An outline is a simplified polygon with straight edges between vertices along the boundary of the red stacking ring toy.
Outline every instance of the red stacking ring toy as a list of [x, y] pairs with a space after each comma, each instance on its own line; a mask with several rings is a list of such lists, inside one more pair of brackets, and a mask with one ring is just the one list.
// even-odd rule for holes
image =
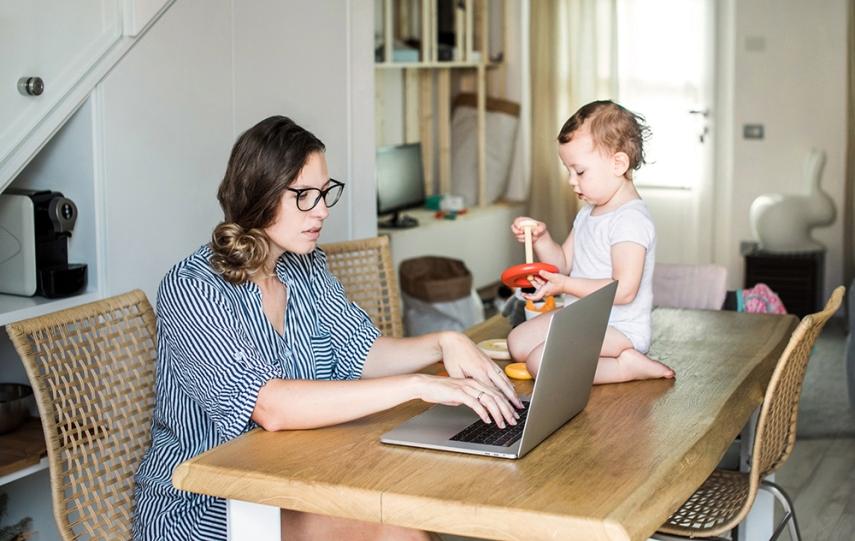
[[530, 276], [537, 276], [540, 271], [544, 270], [548, 272], [556, 273], [560, 270], [555, 266], [547, 263], [537, 262], [515, 265], [506, 269], [501, 276], [501, 281], [506, 285], [513, 288], [523, 288], [534, 287], [527, 278]]

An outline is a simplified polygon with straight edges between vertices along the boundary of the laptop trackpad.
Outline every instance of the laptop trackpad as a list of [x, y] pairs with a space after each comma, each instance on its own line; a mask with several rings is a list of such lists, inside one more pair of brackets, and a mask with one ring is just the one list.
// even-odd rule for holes
[[466, 406], [450, 406], [439, 404], [416, 416], [385, 435], [383, 439], [414, 439], [418, 441], [441, 441], [449, 439], [464, 428], [480, 419], [476, 413]]

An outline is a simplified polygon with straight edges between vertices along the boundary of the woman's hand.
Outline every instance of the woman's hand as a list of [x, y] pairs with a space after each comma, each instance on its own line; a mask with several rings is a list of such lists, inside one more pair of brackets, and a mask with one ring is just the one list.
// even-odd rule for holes
[[471, 378], [483, 385], [498, 391], [504, 396], [503, 402], [509, 401], [519, 408], [524, 407], [514, 391], [513, 386], [501, 368], [495, 363], [467, 337], [460, 333], [450, 332], [440, 334], [439, 341], [443, 363], [448, 374], [453, 378]]
[[425, 402], [455, 406], [464, 405], [470, 408], [486, 423], [492, 423], [491, 418], [495, 420], [497, 426], [504, 429], [507, 424], [516, 425], [519, 416], [514, 410], [507, 398], [492, 385], [485, 385], [472, 378], [461, 378], [416, 374], [418, 389], [418, 397]]
[[533, 276], [530, 281], [536, 290], [533, 294], [523, 295], [527, 300], [538, 301], [547, 296], [554, 296], [566, 293], [566, 283], [569, 277], [563, 274], [549, 272], [542, 269], [537, 275]]
[[533, 224], [531, 228], [532, 240], [532, 244], [536, 244], [539, 239], [546, 234], [548, 234], [546, 225], [544, 223], [525, 216], [514, 218], [511, 229], [518, 242], [525, 242], [524, 228], [523, 225], [527, 223]]

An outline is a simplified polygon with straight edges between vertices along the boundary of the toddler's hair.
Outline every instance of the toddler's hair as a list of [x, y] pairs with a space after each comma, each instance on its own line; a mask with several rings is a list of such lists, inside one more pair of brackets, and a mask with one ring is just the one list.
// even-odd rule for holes
[[593, 101], [583, 106], [565, 122], [557, 138], [560, 144], [568, 143], [576, 132], [587, 122], [595, 149], [612, 153], [623, 152], [629, 157], [629, 165], [626, 177], [631, 179], [631, 172], [641, 167], [645, 163], [643, 144], [650, 134], [650, 129], [641, 115], [632, 112], [620, 105], [610, 100]]

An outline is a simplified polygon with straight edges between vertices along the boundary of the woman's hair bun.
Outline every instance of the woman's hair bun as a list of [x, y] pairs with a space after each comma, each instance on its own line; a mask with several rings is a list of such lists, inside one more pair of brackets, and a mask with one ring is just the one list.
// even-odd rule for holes
[[238, 224], [231, 222], [222, 222], [213, 231], [211, 243], [213, 254], [211, 258], [211, 264], [215, 271], [221, 274], [226, 281], [238, 284], [246, 282], [263, 268], [267, 260], [269, 252], [268, 240], [264, 232], [259, 229], [252, 229], [246, 230]]

